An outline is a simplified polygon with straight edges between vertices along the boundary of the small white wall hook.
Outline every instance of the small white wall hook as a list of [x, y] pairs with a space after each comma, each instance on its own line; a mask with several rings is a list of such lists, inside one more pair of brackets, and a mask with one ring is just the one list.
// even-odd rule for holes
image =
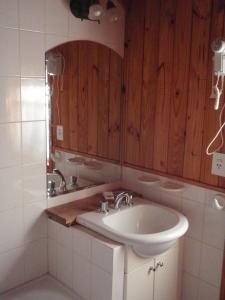
[[216, 194], [213, 200], [214, 202], [214, 208], [221, 211], [225, 211], [225, 195], [220, 194]]

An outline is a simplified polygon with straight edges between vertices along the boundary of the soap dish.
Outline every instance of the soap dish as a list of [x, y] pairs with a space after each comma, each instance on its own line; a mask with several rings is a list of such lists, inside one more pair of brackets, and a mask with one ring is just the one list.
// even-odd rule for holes
[[143, 175], [139, 177], [138, 178], [137, 180], [141, 183], [147, 185], [152, 185], [157, 183], [160, 182], [160, 179], [156, 177], [148, 175]]
[[179, 192], [183, 191], [185, 187], [184, 186], [184, 185], [176, 183], [177, 182], [167, 181], [162, 183], [161, 182], [160, 188], [165, 191], [174, 192]]
[[75, 165], [83, 165], [85, 162], [85, 158], [80, 156], [76, 156], [78, 157], [75, 157], [67, 159], [67, 163], [68, 162]]
[[85, 161], [85, 163], [84, 163], [87, 168], [91, 170], [101, 170], [103, 167], [102, 163], [99, 162], [94, 160], [88, 160], [90, 161]]

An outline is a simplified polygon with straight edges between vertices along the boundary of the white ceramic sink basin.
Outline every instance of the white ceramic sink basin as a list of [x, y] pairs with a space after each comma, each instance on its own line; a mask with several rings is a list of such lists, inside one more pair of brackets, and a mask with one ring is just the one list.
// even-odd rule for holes
[[167, 250], [183, 235], [184, 235], [188, 228], [188, 219], [180, 213], [174, 210], [140, 198], [135, 198], [133, 207], [124, 207], [119, 210], [111, 209], [107, 215], [102, 214], [98, 212], [89, 212], [78, 216], [77, 221], [78, 223], [95, 231], [111, 239], [132, 247], [135, 252], [139, 255], [145, 257], [157, 255]]

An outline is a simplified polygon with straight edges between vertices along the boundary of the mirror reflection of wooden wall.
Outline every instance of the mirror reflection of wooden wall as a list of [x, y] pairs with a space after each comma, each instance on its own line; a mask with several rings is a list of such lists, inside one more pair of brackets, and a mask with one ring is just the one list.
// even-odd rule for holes
[[[82, 153], [116, 162], [120, 161], [121, 101], [122, 58], [117, 53], [102, 45], [88, 41], [74, 41], [59, 46], [46, 53], [61, 53], [65, 59], [65, 69], [64, 74], [60, 80], [58, 85], [56, 76], [48, 76], [48, 84], [52, 93], [51, 100], [51, 123], [52, 147], [51, 151], [60, 150]], [[56, 126], [60, 124], [64, 129], [64, 137], [63, 141], [57, 140], [56, 131]], [[60, 90], [61, 83], [63, 83], [63, 88]]]

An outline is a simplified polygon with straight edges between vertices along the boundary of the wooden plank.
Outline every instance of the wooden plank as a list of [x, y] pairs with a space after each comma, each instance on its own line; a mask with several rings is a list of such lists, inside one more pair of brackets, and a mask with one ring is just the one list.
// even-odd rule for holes
[[172, 81], [173, 57], [174, 46], [175, 24], [175, 10], [176, 2], [173, 0], [161, 0], [160, 27], [159, 51], [158, 74], [157, 98], [156, 109], [155, 121], [154, 144], [154, 148], [153, 165], [154, 169], [165, 172], [167, 172], [168, 148], [169, 122], [170, 110], [171, 106], [170, 102], [172, 89], [171, 88]]
[[84, 213], [92, 211], [96, 211], [99, 207], [101, 198], [102, 200], [102, 196], [101, 194], [97, 194], [97, 195], [86, 198], [80, 199], [82, 200], [77, 200], [69, 203], [60, 205], [50, 208], [46, 209], [45, 213], [49, 216], [48, 217], [65, 226], [69, 227], [75, 224], [77, 216], [78, 216]]
[[[212, 86], [212, 78], [213, 66], [212, 61], [213, 53], [210, 49], [208, 59], [207, 83], [206, 96], [205, 110], [204, 121], [204, 130], [202, 150], [201, 172], [201, 176], [200, 181], [213, 185], [218, 185], [218, 177], [211, 174], [212, 160], [212, 156], [206, 156], [206, 149], [208, 145], [217, 132], [219, 124], [219, 112], [214, 110], [214, 100], [210, 99], [210, 97]], [[211, 28], [210, 43], [215, 39], [219, 37], [223, 36], [224, 9], [224, 1], [218, 0], [214, 0], [213, 3], [212, 19], [211, 24]]]
[[176, 28], [175, 32], [174, 55], [173, 63], [172, 86], [171, 98], [170, 121], [169, 133], [168, 154], [168, 173], [181, 176], [183, 172], [184, 150], [185, 144], [186, 116], [187, 108], [188, 84], [189, 73], [190, 53], [191, 24], [192, 18], [192, 1], [178, 1], [176, 8]]
[[159, 31], [160, 9], [160, 1], [156, 0], [151, 1], [146, 1], [145, 12], [144, 39], [143, 73], [142, 94], [141, 119], [141, 126], [140, 149], [140, 159], [139, 164], [140, 166], [152, 168], [153, 164], [154, 137], [155, 113], [155, 108], [157, 96], [157, 74], [158, 62], [159, 40]]
[[70, 148], [73, 150], [77, 151], [78, 149], [78, 92], [79, 70], [78, 60], [79, 56], [79, 47], [77, 43], [76, 43], [71, 42], [68, 46], [69, 46], [70, 64], [70, 68], [69, 87], [70, 85], [69, 92], [69, 117], [70, 139]]
[[143, 66], [143, 54], [144, 32], [144, 15], [145, 1], [138, 1], [132, 0], [130, 3], [127, 17], [126, 40], [127, 47], [125, 50], [125, 59], [126, 71], [124, 77], [126, 91], [125, 98], [126, 103], [125, 106], [125, 119], [124, 123], [125, 127], [124, 142], [124, 160], [129, 163], [135, 164], [139, 165], [140, 151], [140, 129], [141, 107], [142, 86]]
[[209, 39], [211, 0], [195, 0], [193, 6], [191, 49], [190, 74], [189, 81], [188, 109], [187, 118], [186, 138], [183, 177], [192, 179], [199, 180], [200, 175], [202, 148], [203, 126], [204, 110], [206, 90], [207, 67], [209, 43]]
[[110, 71], [109, 102], [109, 121], [108, 144], [108, 158], [115, 160], [120, 160], [120, 145], [121, 123], [121, 94], [122, 88], [121, 84], [122, 80], [122, 60], [120, 56], [116, 53], [114, 51], [110, 51]]
[[88, 117], [87, 113], [88, 107], [88, 66], [87, 62], [88, 52], [88, 47], [86, 43], [82, 41], [80, 42], [79, 43], [79, 73], [78, 94], [78, 150], [82, 152], [86, 153], [88, 149]]
[[98, 55], [98, 44], [89, 42], [88, 49], [89, 54], [87, 58], [88, 66], [88, 153], [91, 154], [96, 154], [98, 153], [97, 148], [98, 134], [98, 104], [99, 100], [98, 87], [99, 76]]
[[109, 65], [110, 51], [107, 47], [98, 46], [98, 66], [99, 70], [98, 91], [98, 146], [98, 155], [104, 157], [108, 157], [108, 143], [109, 109], [109, 69], [110, 71]]

